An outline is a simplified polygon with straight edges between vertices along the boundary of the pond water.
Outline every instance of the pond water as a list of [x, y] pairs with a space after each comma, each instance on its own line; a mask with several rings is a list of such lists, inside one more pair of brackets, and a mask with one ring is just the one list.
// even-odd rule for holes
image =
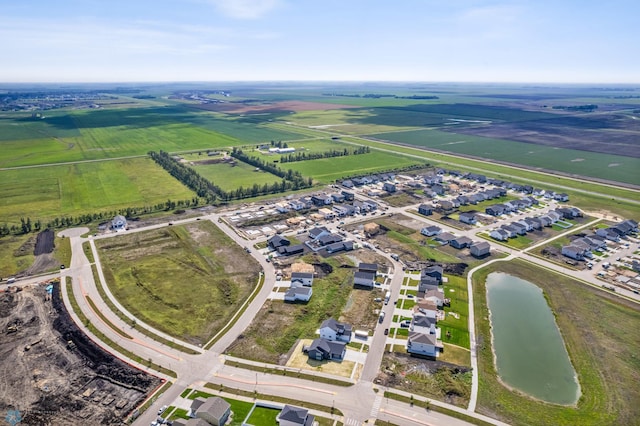
[[580, 394], [580, 387], [553, 314], [544, 297], [541, 289], [530, 282], [507, 274], [494, 272], [488, 275], [486, 285], [492, 332], [493, 347], [498, 376], [507, 385], [540, 400], [558, 404], [570, 405], [575, 404]]

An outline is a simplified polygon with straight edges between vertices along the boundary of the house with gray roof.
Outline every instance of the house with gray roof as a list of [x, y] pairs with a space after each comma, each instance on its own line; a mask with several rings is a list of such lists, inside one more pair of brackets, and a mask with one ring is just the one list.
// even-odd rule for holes
[[437, 356], [438, 351], [442, 348], [442, 344], [437, 341], [436, 335], [432, 334], [427, 334], [416, 332], [410, 332], [407, 341], [407, 352], [413, 354], [424, 355], [433, 357]]
[[339, 322], [332, 318], [329, 318], [322, 323], [319, 329], [320, 337], [331, 341], [335, 340], [349, 343], [351, 339], [352, 330], [352, 326], [349, 324]]
[[320, 338], [314, 340], [309, 347], [303, 349], [307, 354], [310, 359], [320, 360], [342, 360], [346, 352], [346, 342], [332, 341]]
[[314, 423], [314, 416], [308, 413], [307, 409], [297, 407], [289, 405], [285, 405], [280, 413], [276, 416], [276, 422], [281, 426], [312, 426]]
[[308, 302], [311, 297], [313, 292], [311, 287], [301, 286], [293, 286], [288, 288], [284, 295], [284, 300], [288, 302]]
[[485, 256], [490, 254], [490, 244], [485, 241], [481, 241], [483, 242], [479, 242], [473, 243], [470, 247], [470, 254], [475, 257], [480, 257]]
[[113, 219], [111, 223], [111, 228], [116, 231], [123, 230], [125, 230], [127, 225], [127, 221], [125, 217], [121, 215], [116, 215]]
[[220, 397], [210, 397], [202, 401], [203, 398], [197, 398], [197, 408], [194, 408], [196, 400], [192, 403], [191, 410], [192, 414], [197, 418], [206, 421], [209, 425], [219, 426], [224, 425], [229, 417], [231, 412], [229, 403]]

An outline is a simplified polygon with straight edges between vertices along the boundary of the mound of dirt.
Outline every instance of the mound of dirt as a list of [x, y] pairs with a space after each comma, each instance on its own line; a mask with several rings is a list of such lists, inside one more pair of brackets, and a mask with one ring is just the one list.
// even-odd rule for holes
[[34, 250], [34, 255], [37, 256], [43, 254], [52, 253], [54, 249], [54, 243], [55, 235], [52, 229], [47, 229], [37, 234], [36, 244]]

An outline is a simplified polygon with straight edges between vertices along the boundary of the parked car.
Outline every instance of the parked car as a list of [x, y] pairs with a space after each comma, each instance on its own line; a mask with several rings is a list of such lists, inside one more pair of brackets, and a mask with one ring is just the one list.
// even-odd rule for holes
[[384, 335], [388, 335], [389, 331], [389, 330], [387, 327], [384, 331]]
[[162, 414], [167, 408], [167, 405], [163, 405], [158, 411], [158, 415]]

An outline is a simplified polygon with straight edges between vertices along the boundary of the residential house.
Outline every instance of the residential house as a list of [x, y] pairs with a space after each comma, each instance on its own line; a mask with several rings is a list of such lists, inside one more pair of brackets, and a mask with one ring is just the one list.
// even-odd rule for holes
[[427, 334], [416, 332], [409, 332], [407, 343], [407, 353], [430, 356], [435, 357], [441, 345], [437, 342], [436, 335], [432, 334]]
[[299, 200], [292, 200], [290, 201], [289, 202], [289, 207], [294, 210], [297, 211], [299, 211], [305, 209], [306, 207], [305, 203], [304, 203]]
[[333, 253], [341, 251], [350, 251], [354, 249], [353, 241], [342, 241], [324, 246], [328, 253]]
[[267, 240], [268, 246], [270, 248], [273, 250], [276, 250], [281, 247], [285, 246], [289, 246], [291, 243], [288, 239], [284, 238], [277, 234]]
[[555, 194], [553, 198], [558, 201], [565, 202], [569, 201], [569, 196], [565, 193], [558, 193], [560, 194]]
[[392, 183], [386, 182], [383, 185], [383, 190], [389, 193], [395, 193], [396, 191], [396, 185]]
[[561, 251], [562, 255], [569, 257], [576, 260], [584, 260], [585, 256], [585, 249], [576, 245], [571, 244], [573, 245], [566, 245], [562, 247]]
[[513, 222], [508, 225], [515, 229], [517, 234], [520, 235], [525, 235], [527, 232], [527, 226], [524, 225], [518, 222]]
[[467, 224], [473, 225], [477, 223], [476, 214], [475, 212], [464, 212], [459, 215], [459, 218], [460, 222]]
[[428, 216], [432, 215], [433, 212], [432, 207], [429, 206], [425, 204], [421, 204], [418, 208], [418, 213], [424, 215], [424, 216]]
[[333, 201], [331, 197], [325, 194], [320, 194], [316, 195], [312, 195], [311, 200], [314, 205], [320, 207], [331, 204], [332, 202]]
[[418, 293], [426, 293], [431, 290], [438, 290], [441, 282], [438, 278], [430, 276], [422, 276], [419, 284]]
[[495, 229], [490, 232], [490, 237], [491, 237], [499, 241], [505, 241], [509, 239], [511, 234], [503, 229], [499, 228]]
[[452, 240], [456, 238], [457, 237], [452, 234], [447, 232], [443, 232], [435, 236], [434, 240], [439, 242], [443, 245], [447, 244]]
[[440, 183], [444, 180], [443, 179], [441, 175], [435, 174], [430, 173], [423, 176], [423, 180], [425, 184], [430, 185], [432, 185]]
[[547, 215], [543, 215], [533, 219], [538, 219], [543, 227], [551, 227], [554, 222], [552, 218], [551, 220], [551, 217]]
[[469, 197], [465, 195], [460, 195], [456, 198], [460, 205], [464, 206], [469, 204]]
[[376, 273], [370, 272], [366, 272], [356, 271], [354, 275], [354, 285], [369, 288], [373, 288], [375, 284]]
[[365, 263], [363, 262], [358, 264], [358, 271], [363, 272], [367, 272], [377, 274], [378, 269], [378, 265], [375, 263]]
[[352, 188], [354, 187], [354, 183], [350, 180], [345, 180], [341, 182], [341, 185], [346, 188]]
[[230, 404], [220, 397], [209, 397], [199, 405], [194, 414], [196, 418], [204, 420], [211, 425], [218, 426], [224, 425], [229, 417], [231, 412], [230, 408]]
[[346, 342], [332, 341], [321, 338], [313, 340], [310, 346], [304, 349], [310, 359], [319, 360], [342, 360], [346, 352]]
[[441, 308], [446, 302], [445, 298], [443, 293], [438, 290], [429, 290], [424, 294], [423, 299], [435, 303], [438, 308]]
[[532, 230], [537, 230], [541, 229], [543, 225], [541, 220], [539, 218], [535, 217], [529, 217], [524, 219], [524, 221], [530, 225]]
[[187, 420], [185, 419], [177, 419], [173, 421], [173, 426], [211, 426], [208, 422], [202, 419], [196, 418], [192, 418]]
[[291, 285], [302, 286], [307, 286], [311, 287], [313, 284], [314, 274], [307, 272], [292, 272], [291, 277]]
[[522, 219], [515, 222], [513, 223], [517, 223], [522, 226], [523, 226], [526, 232], [529, 232], [533, 230], [533, 225], [525, 219]]
[[431, 191], [435, 192], [438, 195], [443, 196], [445, 193], [445, 189], [443, 185], [439, 184], [434, 184], [430, 186]]
[[345, 197], [343, 193], [332, 193], [331, 196], [333, 200], [333, 202], [340, 203], [344, 202], [345, 201]]
[[508, 233], [510, 239], [511, 238], [516, 238], [518, 234], [518, 230], [514, 227], [509, 224], [505, 224], [500, 227], [500, 228]]
[[473, 243], [470, 247], [470, 254], [475, 257], [482, 257], [490, 254], [490, 245], [488, 242], [484, 241], [483, 242], [479, 242]]
[[284, 300], [288, 302], [297, 302], [299, 301], [304, 302], [308, 302], [311, 297], [313, 292], [311, 287], [301, 286], [292, 286], [287, 289], [284, 295]]
[[600, 228], [596, 230], [596, 235], [597, 235], [608, 240], [616, 242], [620, 241], [620, 235], [612, 230], [612, 228]]
[[308, 413], [308, 410], [288, 405], [285, 405], [280, 413], [276, 416], [276, 422], [281, 426], [312, 426], [315, 420], [314, 416]]
[[320, 214], [323, 218], [325, 220], [331, 220], [335, 218], [335, 213], [333, 210], [326, 208], [321, 208], [318, 210], [318, 214]]
[[409, 330], [415, 332], [423, 333], [428, 334], [436, 334], [436, 319], [432, 318], [422, 315], [414, 315], [412, 319], [411, 324]]
[[458, 237], [454, 239], [449, 242], [450, 243], [448, 244], [457, 249], [462, 249], [470, 246], [473, 242], [471, 239], [465, 236], [461, 236], [463, 237]]
[[425, 236], [429, 237], [437, 235], [443, 231], [440, 227], [433, 225], [430, 226], [424, 227], [421, 230], [421, 234]]
[[111, 223], [111, 228], [116, 231], [123, 230], [125, 230], [127, 226], [127, 221], [125, 217], [121, 215], [116, 215], [113, 219]]
[[345, 342], [349, 343], [351, 340], [352, 328], [351, 324], [341, 323], [332, 318], [329, 318], [322, 323], [319, 330], [320, 337], [327, 340], [334, 341], [338, 341]]
[[505, 206], [502, 204], [497, 204], [486, 207], [485, 212], [487, 214], [493, 216], [499, 216], [505, 213]]
[[298, 254], [302, 254], [304, 251], [304, 246], [301, 244], [296, 244], [298, 245], [282, 246], [277, 249], [279, 255], [284, 256], [288, 256]]
[[422, 299], [418, 299], [415, 304], [413, 310], [415, 314], [420, 314], [426, 316], [435, 320], [437, 318], [438, 310], [436, 303]]
[[452, 202], [447, 200], [444, 200], [439, 202], [440, 209], [446, 212], [452, 211], [454, 208], [454, 206]]
[[354, 193], [346, 191], [342, 191], [341, 193], [344, 197], [345, 201], [353, 201], [355, 197]]
[[326, 246], [337, 242], [341, 242], [343, 239], [343, 237], [337, 234], [329, 233], [331, 234], [325, 235], [324, 235], [316, 239], [315, 241], [322, 246]]
[[443, 273], [444, 271], [442, 266], [438, 265], [432, 265], [424, 268], [421, 272], [421, 279], [424, 277], [432, 277], [437, 279], [438, 283], [442, 283]]
[[308, 234], [309, 234], [310, 239], [317, 240], [322, 237], [328, 235], [332, 234], [331, 233], [327, 228], [323, 226], [324, 227], [316, 227], [310, 230]]

